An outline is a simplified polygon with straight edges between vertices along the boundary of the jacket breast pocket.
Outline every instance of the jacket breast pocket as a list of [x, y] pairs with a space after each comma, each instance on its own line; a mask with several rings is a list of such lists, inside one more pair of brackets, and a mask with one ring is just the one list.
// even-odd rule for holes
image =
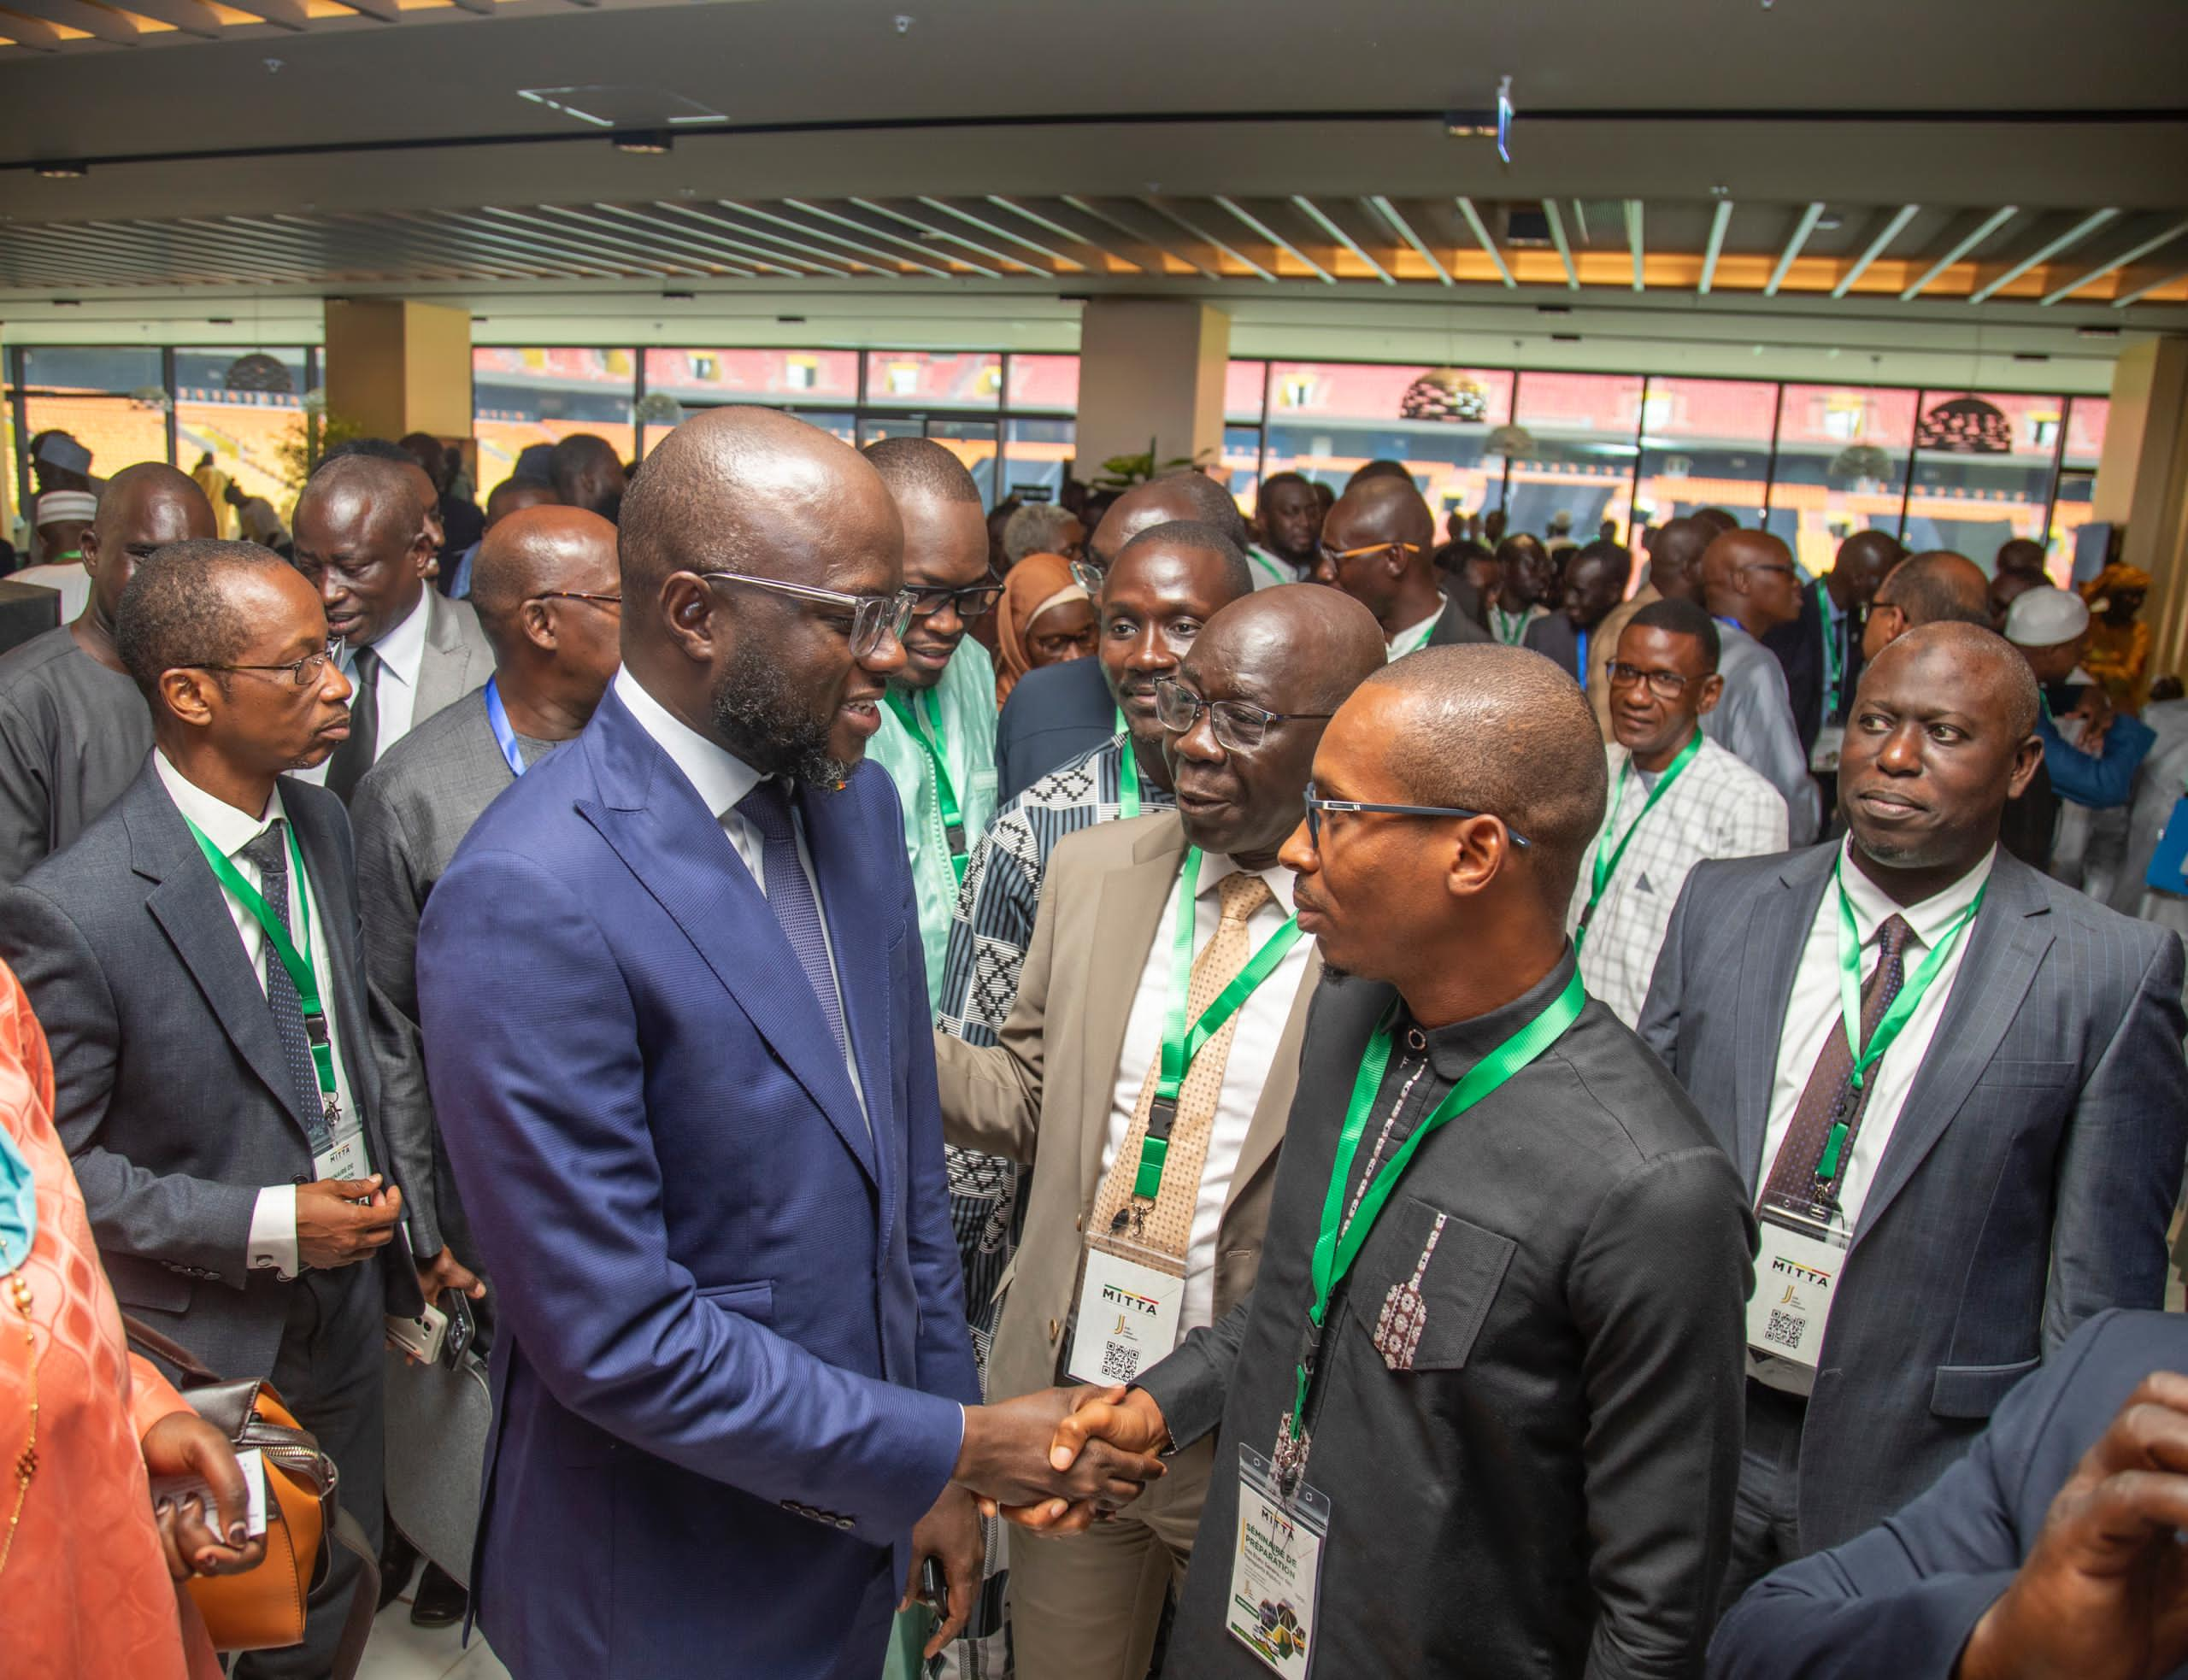
[[2054, 1091], [2073, 1087], [2079, 1083], [2081, 1071], [2079, 1062], [2072, 1060], [2014, 1059], [1993, 1060], [1984, 1071], [1978, 1082], [1979, 1088]]
[[1395, 1200], [1379, 1221], [1372, 1259], [1364, 1254], [1350, 1293], [1349, 1314], [1388, 1368], [1397, 1371], [1462, 1370], [1487, 1319], [1517, 1246], [1514, 1241], [1411, 1197]]
[[700, 1287], [695, 1291], [699, 1300], [760, 1325], [771, 1326], [773, 1320], [773, 1280], [760, 1281]]
[[1935, 1368], [1931, 1409], [1936, 1416], [1967, 1419], [1987, 1419], [2002, 1400], [2023, 1377], [2038, 1368], [2040, 1360], [2033, 1359], [1995, 1366], [1949, 1366]]

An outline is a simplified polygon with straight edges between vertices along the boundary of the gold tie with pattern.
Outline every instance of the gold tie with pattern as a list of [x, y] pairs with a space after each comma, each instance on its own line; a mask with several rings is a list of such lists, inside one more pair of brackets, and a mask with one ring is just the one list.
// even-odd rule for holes
[[[1229, 1054], [1242, 1009], [1206, 1042], [1181, 1084], [1158, 1197], [1151, 1205], [1132, 1194], [1161, 1069], [1159, 1054], [1145, 1077], [1127, 1133], [1097, 1192], [1090, 1233], [1115, 1237], [1156, 1250], [1183, 1264], [1189, 1246], [1193, 1215]], [[1194, 962], [1188, 984], [1186, 1019], [1189, 1027], [1245, 966], [1254, 949], [1248, 919], [1274, 897], [1267, 883], [1258, 875], [1240, 871], [1218, 884], [1220, 918], [1217, 930]]]

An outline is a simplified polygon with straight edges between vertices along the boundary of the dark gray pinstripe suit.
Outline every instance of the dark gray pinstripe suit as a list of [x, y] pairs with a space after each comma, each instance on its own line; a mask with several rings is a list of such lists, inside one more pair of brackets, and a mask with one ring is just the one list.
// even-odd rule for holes
[[[2126, 919], [2002, 855], [1951, 996], [1862, 1209], [1802, 1432], [1798, 1482], [1799, 1549], [1804, 1553], [1844, 1542], [1921, 1491], [1965, 1449], [2007, 1390], [2084, 1320], [2103, 1308], [2162, 1306], [2167, 1230], [2188, 1144], [2188, 1070], [2183, 1063], [2182, 944], [2171, 931]], [[1837, 849], [1827, 845], [1771, 857], [1704, 863], [1688, 878], [1663, 947], [1639, 1031], [1679, 1078], [1756, 1195], [1779, 1038], [1803, 943], [1824, 901]]]

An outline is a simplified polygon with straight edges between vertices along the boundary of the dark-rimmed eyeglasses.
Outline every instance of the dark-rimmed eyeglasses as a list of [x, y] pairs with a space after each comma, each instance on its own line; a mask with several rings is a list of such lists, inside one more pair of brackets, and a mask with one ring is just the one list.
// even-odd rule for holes
[[612, 606], [620, 611], [623, 597], [619, 594], [560, 590], [541, 591], [528, 599], [542, 601], [562, 599], [573, 599], [603, 606]]
[[287, 674], [291, 683], [297, 687], [309, 686], [328, 665], [338, 665], [343, 643], [338, 638], [330, 640], [322, 650], [304, 656], [296, 661], [278, 664], [222, 663], [198, 661], [176, 667], [215, 671]]
[[727, 571], [709, 571], [698, 573], [704, 580], [753, 587], [850, 611], [849, 638], [853, 658], [862, 659], [873, 654], [886, 637], [901, 637], [914, 615], [914, 591], [905, 589], [889, 595], [859, 595]]
[[1157, 720], [1168, 732], [1181, 735], [1191, 730], [1203, 711], [1209, 714], [1215, 739], [1226, 751], [1251, 751], [1262, 745], [1269, 725], [1293, 720], [1326, 720], [1333, 714], [1281, 714], [1238, 701], [1208, 702], [1173, 678], [1159, 678], [1155, 686]]
[[1658, 698], [1668, 701], [1676, 701], [1690, 683], [1706, 680], [1706, 677], [1690, 678], [1673, 672], [1660, 670], [1648, 670], [1615, 660], [1607, 667], [1609, 684], [1614, 688], [1632, 687], [1645, 682], [1651, 693]]
[[[1305, 819], [1311, 843], [1319, 848], [1321, 819], [1325, 814], [1370, 814], [1418, 818], [1451, 818], [1471, 819], [1496, 814], [1463, 808], [1438, 808], [1326, 799], [1319, 796], [1310, 782], [1303, 797]], [[1527, 838], [1506, 824], [1506, 831], [1515, 847], [1524, 849], [1531, 844]]]
[[975, 585], [961, 588], [911, 586], [907, 591], [914, 596], [913, 617], [924, 619], [941, 612], [945, 606], [953, 607], [960, 620], [968, 622], [992, 611], [1003, 593], [1002, 584], [989, 580]]

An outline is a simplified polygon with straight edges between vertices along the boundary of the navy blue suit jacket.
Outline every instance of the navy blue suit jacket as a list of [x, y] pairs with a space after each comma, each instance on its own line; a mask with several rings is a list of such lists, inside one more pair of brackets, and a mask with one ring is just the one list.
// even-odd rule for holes
[[896, 795], [886, 774], [862, 767], [843, 790], [802, 796], [805, 833], [832, 943], [870, 1128], [809, 984], [754, 878], [687, 779], [611, 691], [579, 739], [536, 765], [479, 819], [426, 907], [418, 967], [429, 1084], [485, 1268], [498, 1283], [503, 1330], [492, 1353], [495, 1429], [485, 1470], [473, 1596], [497, 1653], [521, 1679], [708, 1673], [869, 1679], [878, 1671], [913, 1527], [948, 1483], [962, 1436], [959, 1403], [979, 1400], [951, 1233], [921, 950]]
[[2032, 1550], [2056, 1495], [2141, 1381], [2153, 1371], [2188, 1372], [2188, 1319], [2158, 1312], [2109, 1312], [2090, 1319], [2039, 1372], [2026, 1379], [1998, 1407], [1986, 1433], [1926, 1492], [1883, 1523], [1841, 1546], [1784, 1566], [1751, 1588], [1720, 1626], [1709, 1654], [1710, 1680], [1868, 1680], [1885, 1674], [1910, 1680], [1948, 1680], [1973, 1628]]
[[1117, 732], [1116, 708], [1098, 659], [1080, 659], [1030, 671], [1015, 687], [999, 714], [996, 749], [998, 806], [1009, 802], [1041, 778], [1114, 737]]

